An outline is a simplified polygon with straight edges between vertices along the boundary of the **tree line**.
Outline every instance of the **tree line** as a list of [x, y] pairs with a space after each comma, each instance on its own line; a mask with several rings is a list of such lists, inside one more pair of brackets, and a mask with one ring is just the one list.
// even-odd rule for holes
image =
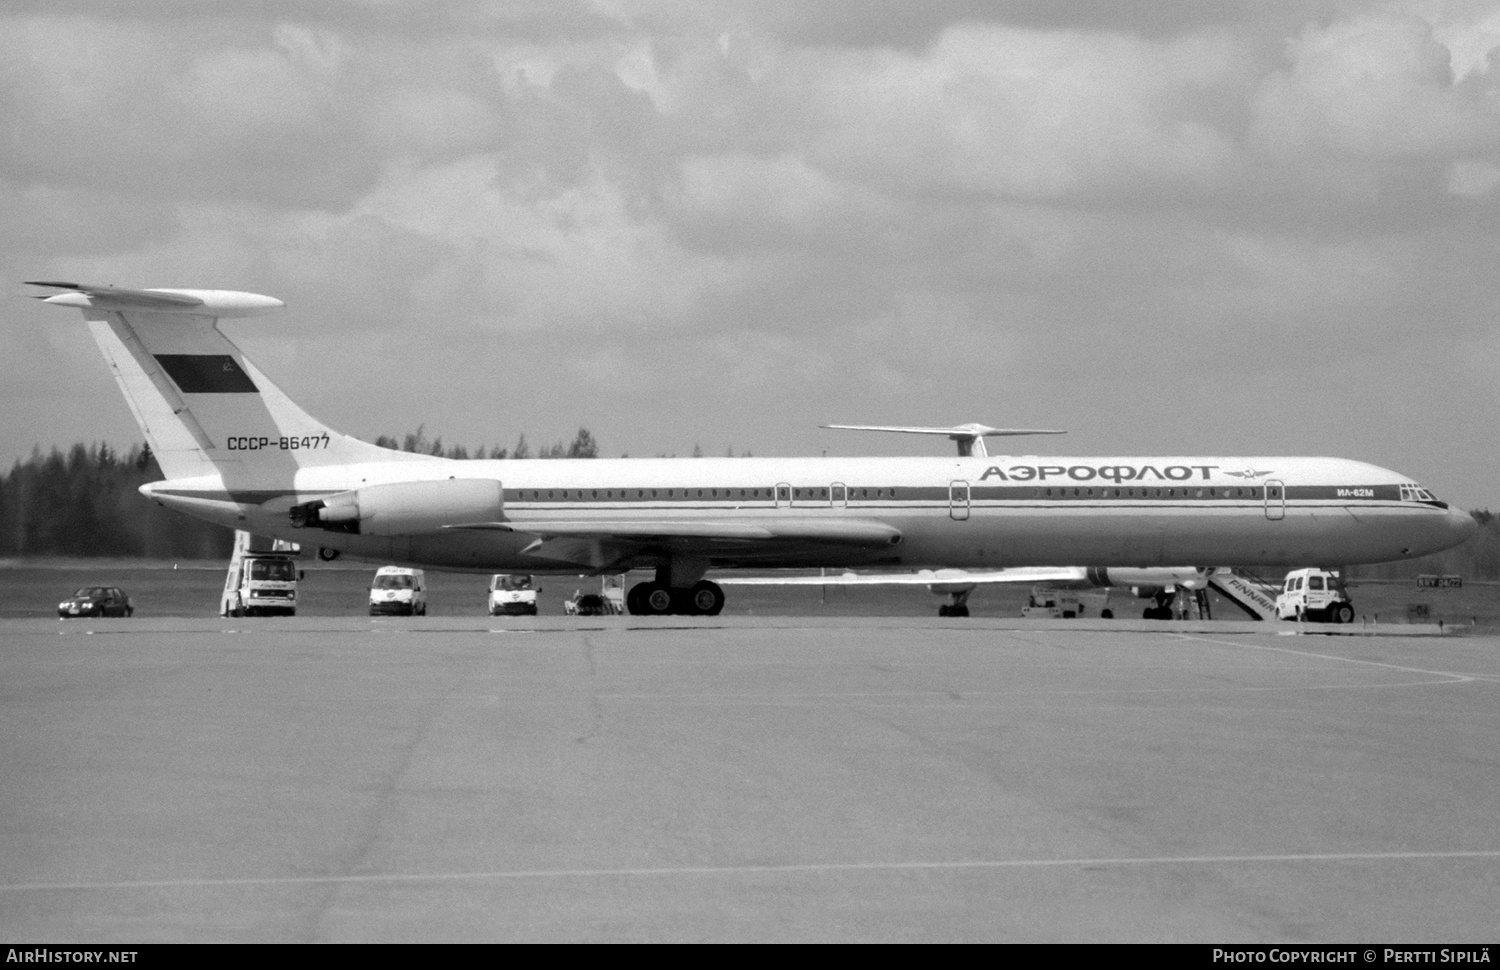
[[[232, 549], [232, 530], [161, 508], [138, 493], [141, 485], [164, 478], [147, 445], [135, 445], [123, 455], [106, 443], [79, 444], [63, 452], [55, 447], [45, 456], [37, 446], [26, 461], [17, 461], [0, 482], [0, 557], [72, 556], [77, 557], [138, 557], [168, 559], [227, 559]], [[1353, 567], [1350, 578], [1405, 579], [1420, 573], [1459, 574], [1470, 580], [1500, 580], [1500, 520], [1486, 509], [1471, 512], [1481, 529], [1471, 542], [1439, 554], [1403, 562]], [[461, 445], [444, 446], [441, 437], [428, 439], [422, 427], [399, 438], [381, 435], [375, 443], [393, 449], [458, 459], [597, 458], [598, 442], [586, 428], [580, 428], [571, 443], [559, 442], [533, 450], [522, 434], [514, 447], [476, 447], [471, 451]]]
[[[165, 478], [148, 445], [138, 444], [122, 454], [106, 443], [78, 444], [64, 452], [55, 447], [45, 456], [37, 446], [27, 460], [18, 460], [0, 482], [0, 557], [137, 557], [159, 559], [227, 559], [232, 551], [234, 533], [230, 529], [167, 510], [139, 494], [139, 486]], [[502, 458], [518, 459], [597, 458], [598, 442], [586, 428], [581, 428], [570, 443], [559, 442], [533, 451], [522, 434], [515, 448], [444, 446], [441, 437], [429, 440], [421, 427], [399, 438], [382, 436], [375, 443], [387, 448], [459, 459]]]
[[1486, 508], [1469, 512], [1480, 526], [1478, 534], [1462, 545], [1433, 555], [1405, 561], [1351, 567], [1351, 579], [1407, 579], [1420, 574], [1458, 574], [1469, 580], [1500, 580], [1500, 519]]
[[70, 556], [87, 557], [227, 558], [232, 548], [232, 531], [168, 511], [145, 498], [138, 490], [140, 486], [163, 477], [148, 447], [138, 444], [122, 455], [105, 442], [89, 446], [74, 444], [65, 454], [54, 447], [46, 456], [36, 447], [27, 461], [17, 461], [0, 483], [0, 557]]
[[390, 449], [462, 460], [597, 458], [598, 454], [598, 442], [586, 428], [580, 427], [572, 442], [566, 445], [559, 441], [550, 446], [543, 446], [534, 452], [523, 432], [513, 448], [479, 445], [472, 451], [460, 444], [445, 446], [440, 436], [430, 440], [425, 436], [424, 426], [419, 426], [416, 430], [399, 437], [382, 435], [377, 437], [375, 444]]

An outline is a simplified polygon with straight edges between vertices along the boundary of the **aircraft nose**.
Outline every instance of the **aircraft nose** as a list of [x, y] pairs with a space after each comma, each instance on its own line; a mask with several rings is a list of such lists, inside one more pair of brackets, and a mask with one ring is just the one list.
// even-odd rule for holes
[[1455, 545], [1456, 544], [1466, 541], [1477, 533], [1480, 527], [1478, 522], [1469, 512], [1456, 508], [1449, 508], [1448, 527], [1452, 532]]

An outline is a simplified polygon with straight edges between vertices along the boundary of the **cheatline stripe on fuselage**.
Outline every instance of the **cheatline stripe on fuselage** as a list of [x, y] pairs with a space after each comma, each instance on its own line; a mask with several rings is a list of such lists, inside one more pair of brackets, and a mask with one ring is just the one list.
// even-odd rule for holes
[[[1114, 499], [1141, 501], [1172, 500], [1200, 500], [1224, 504], [1236, 499], [1258, 502], [1266, 499], [1264, 488], [1227, 486], [1152, 486], [1148, 487], [1108, 486], [980, 486], [956, 479], [942, 486], [845, 487], [845, 499], [849, 504], [869, 502], [948, 502], [952, 496], [961, 498], [966, 490], [971, 504], [983, 501], [1009, 502], [1045, 500], [1055, 501], [1096, 501]], [[763, 488], [716, 488], [711, 486], [686, 488], [551, 488], [535, 486], [503, 490], [504, 502], [611, 501], [617, 502], [706, 500], [724, 502], [734, 500], [774, 501], [775, 490]], [[1402, 501], [1399, 486], [1339, 486], [1287, 486], [1281, 489], [1282, 500], [1337, 502], [1422, 504], [1445, 508], [1447, 503]], [[833, 502], [829, 487], [792, 487], [791, 503]], [[1271, 501], [1279, 501], [1273, 492]]]
[[[1429, 507], [1446, 510], [1446, 502], [1400, 500], [1398, 486], [1289, 486], [1267, 499], [1263, 487], [1089, 487], [1083, 486], [969, 487], [966, 498], [962, 486], [848, 488], [844, 500], [833, 499], [826, 488], [795, 487], [790, 498], [776, 498], [776, 488], [641, 488], [629, 489], [527, 488], [502, 490], [502, 501], [507, 508], [545, 510], [592, 508], [798, 509], [859, 508], [886, 510], [916, 510], [965, 506], [971, 509], [1052, 509], [1060, 507], [1106, 509], [1263, 509], [1268, 502], [1274, 507], [1317, 509], [1356, 507], [1365, 509]], [[347, 491], [339, 489], [202, 490], [161, 488], [153, 494], [257, 506], [276, 498], [327, 496]]]

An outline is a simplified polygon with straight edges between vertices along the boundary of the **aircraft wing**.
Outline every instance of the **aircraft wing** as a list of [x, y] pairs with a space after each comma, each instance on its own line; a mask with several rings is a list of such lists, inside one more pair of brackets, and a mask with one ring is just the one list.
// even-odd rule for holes
[[836, 575], [818, 576], [797, 575], [793, 576], [723, 577], [715, 580], [724, 585], [922, 585], [979, 585], [1003, 583], [1057, 583], [1082, 582], [1086, 580], [1086, 570], [1081, 567], [1015, 567], [1001, 569], [976, 571], [957, 569], [922, 570], [915, 572], [891, 573], [856, 573], [847, 571]]
[[980, 585], [1007, 583], [1022, 583], [1084, 589], [1123, 587], [1183, 586], [1192, 589], [1203, 589], [1212, 570], [1190, 567], [1014, 567], [989, 570], [968, 570], [956, 568], [925, 569], [914, 572], [864, 573], [844, 572], [837, 575], [819, 576], [800, 575], [745, 577], [727, 577], [715, 580], [722, 584], [757, 585], [918, 585], [931, 587], [936, 592], [951, 592], [960, 587], [973, 588]]
[[895, 546], [903, 537], [899, 529], [877, 520], [788, 516], [728, 519], [713, 517], [675, 517], [656, 519], [559, 518], [470, 523], [444, 527], [450, 529], [497, 529], [537, 537], [521, 552], [544, 558], [583, 564], [596, 569], [631, 562], [641, 555], [667, 554], [750, 561], [770, 556], [813, 554], [833, 548], [860, 550], [864, 558]]

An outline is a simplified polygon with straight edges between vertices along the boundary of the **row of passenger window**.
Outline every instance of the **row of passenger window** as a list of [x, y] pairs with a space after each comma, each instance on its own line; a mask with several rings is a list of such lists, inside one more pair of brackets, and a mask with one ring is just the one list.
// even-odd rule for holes
[[[521, 489], [513, 500], [549, 500], [558, 501], [676, 499], [734, 499], [771, 501], [779, 496], [781, 501], [847, 499], [893, 499], [898, 496], [896, 488], [795, 488], [782, 485], [778, 488], [700, 489]], [[1264, 490], [1253, 487], [1076, 487], [1036, 487], [1031, 490], [1034, 498], [1189, 498], [1260, 499]]]
[[[736, 489], [699, 488], [694, 489], [520, 489], [515, 496], [515, 500], [626, 500], [691, 498], [718, 499], [772, 500], [777, 497], [775, 489], [740, 488]], [[788, 488], [783, 485], [781, 498], [784, 502], [790, 494], [791, 500], [830, 499], [834, 495], [829, 488]], [[888, 499], [896, 497], [896, 488], [848, 488], [844, 493], [848, 498], [875, 499]]]
[[1262, 489], [1253, 487], [1197, 487], [1193, 488], [1159, 487], [1101, 487], [1041, 488], [1033, 488], [1034, 496], [1048, 498], [1080, 497], [1121, 498], [1238, 498], [1257, 499], [1263, 497]]

